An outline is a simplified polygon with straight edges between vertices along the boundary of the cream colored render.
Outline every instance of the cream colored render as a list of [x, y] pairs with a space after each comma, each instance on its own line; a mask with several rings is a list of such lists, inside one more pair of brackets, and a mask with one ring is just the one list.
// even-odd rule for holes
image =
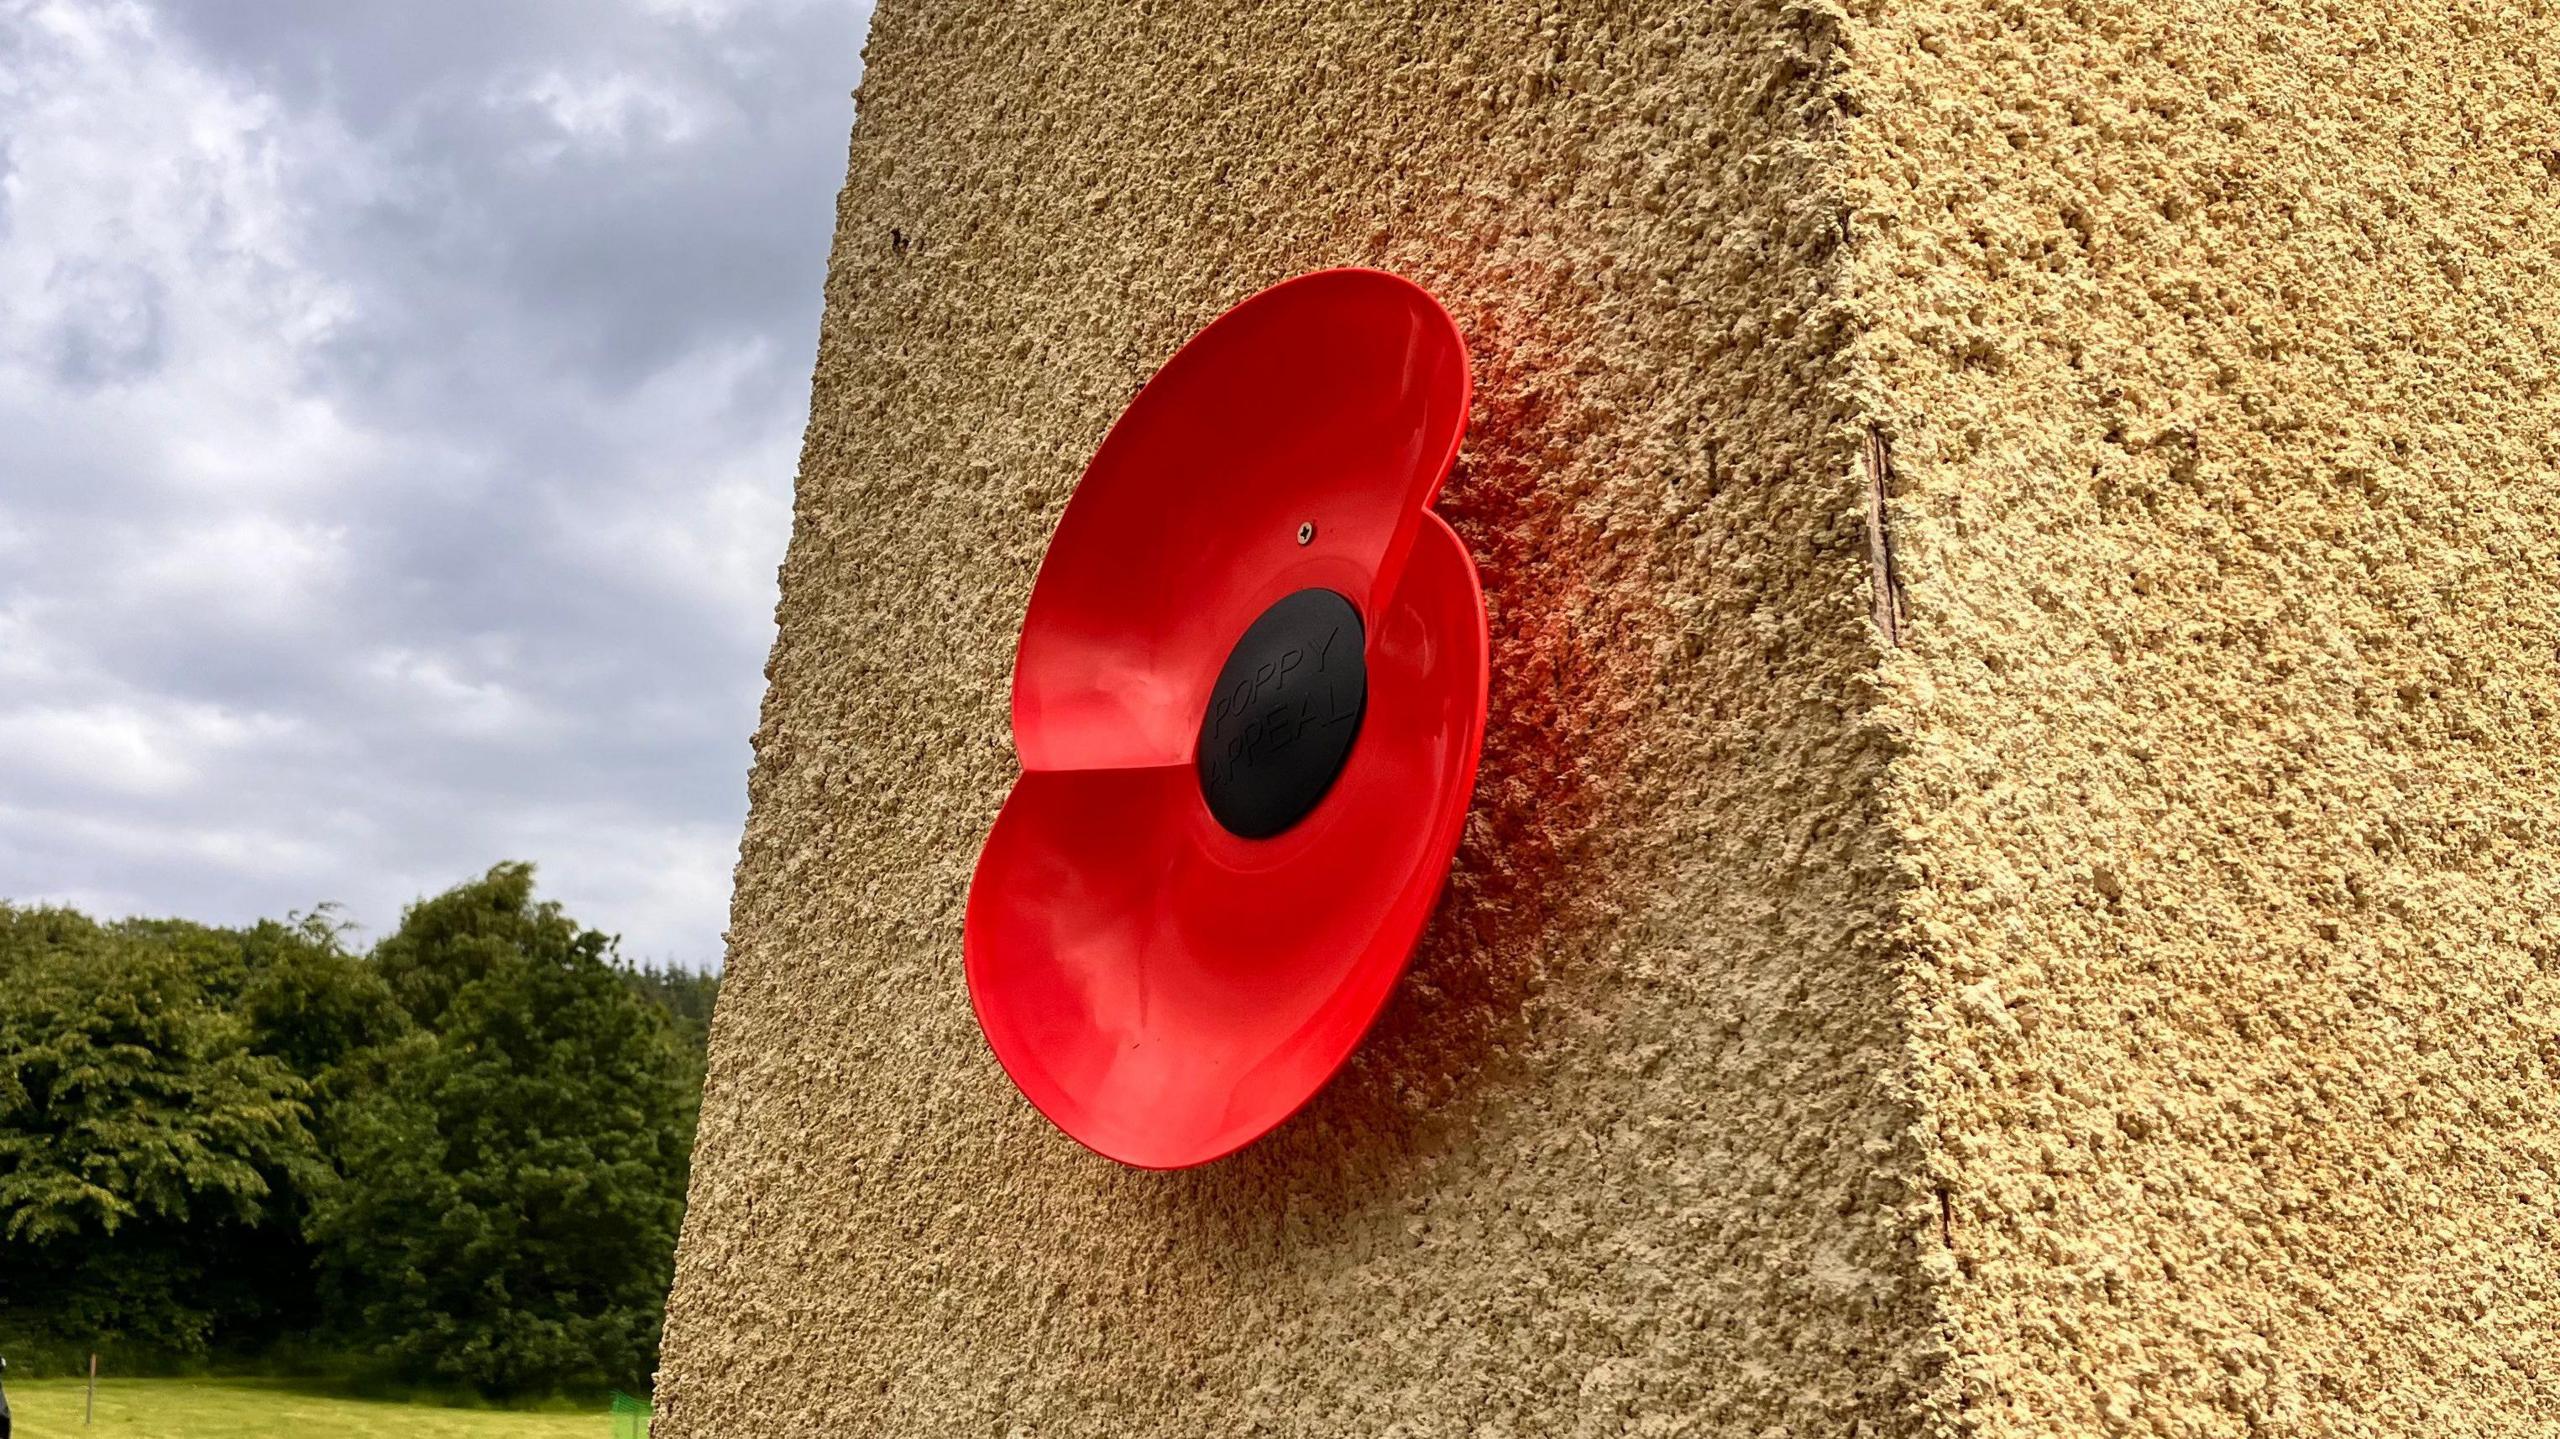
[[[2560, 530], [2560, 25], [2542, 5], [2004, 4], [1167, 4], [885, 2], [875, 24], [839, 228], [661, 1396], [660, 1435], [2544, 1435], [2560, 1431]], [[1393, 267], [1444, 297], [1474, 346], [1480, 408], [1443, 506], [1482, 564], [1497, 652], [1485, 771], [1449, 895], [1396, 1002], [1352, 1067], [1301, 1117], [1233, 1160], [1170, 1176], [1119, 1170], [1048, 1129], [985, 1054], [959, 982], [960, 911], [977, 845], [1010, 781], [1006, 684], [1029, 579], [1086, 457], [1137, 385], [1187, 333], [1266, 282], [1340, 262]]]

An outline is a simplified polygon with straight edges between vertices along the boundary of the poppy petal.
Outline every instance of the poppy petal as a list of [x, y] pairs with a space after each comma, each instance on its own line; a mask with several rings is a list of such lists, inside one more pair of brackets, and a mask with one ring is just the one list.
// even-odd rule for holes
[[1271, 603], [1300, 588], [1333, 588], [1367, 615], [1390, 593], [1419, 519], [1453, 463], [1471, 400], [1466, 350], [1453, 322], [1425, 290], [1386, 272], [1345, 269], [1312, 273], [1257, 293], [1202, 330], [1149, 381], [1102, 444], [1065, 511], [1032, 593], [1015, 667], [1012, 718], [1019, 759], [1027, 771], [1172, 765], [1188, 759], [1209, 689], [1230, 644]]
[[1210, 817], [1190, 765], [1024, 774], [998, 820], [972, 885], [963, 946], [972, 1001], [992, 1048], [1029, 1100], [1074, 1138], [1112, 1159], [1156, 1169], [1206, 1162], [1252, 1141], [1305, 1103], [1351, 1053], [1400, 976], [1448, 871], [1469, 797], [1485, 716], [1487, 641], [1474, 567], [1456, 537], [1435, 514], [1423, 517], [1402, 582], [1372, 634], [1369, 710], [1345, 771], [1307, 819], [1274, 839], [1241, 840]]

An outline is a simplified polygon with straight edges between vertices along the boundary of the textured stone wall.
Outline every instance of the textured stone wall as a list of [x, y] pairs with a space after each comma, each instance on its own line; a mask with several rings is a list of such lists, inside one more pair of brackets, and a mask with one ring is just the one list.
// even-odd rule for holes
[[[2215, 3], [1209, 4], [887, 0], [875, 24], [834, 263], [664, 1374], [660, 1435], [2534, 1435], [2560, 1431], [2560, 807], [2552, 802], [2560, 500], [2551, 361], [2560, 324], [2560, 33], [2538, 4], [2250, 6]], [[1353, 1066], [1296, 1120], [1232, 1160], [1176, 1175], [1123, 1171], [1049, 1130], [985, 1054], [960, 983], [960, 912], [974, 853], [1011, 779], [1006, 684], [1032, 572], [1085, 459], [1139, 382], [1192, 330], [1264, 283], [1341, 262], [1398, 269], [1443, 296], [1474, 350], [1479, 408], [1443, 506], [1482, 565], [1497, 649], [1485, 770], [1449, 894], [1398, 997]]]
[[[1899, 1097], [1877, 735], [1861, 724], [1875, 668], [1857, 484], [1836, 411], [1838, 208], [1814, 167], [1837, 112], [1832, 24], [1791, 4], [1643, 5], [1563, 19], [1518, 4], [891, 3], [877, 14], [840, 222], [696, 1176], [669, 1336], [663, 1434], [701, 1435], [1709, 1434], [1889, 1432], [1934, 1361], [1915, 1237], [1934, 1224]], [[1284, 1130], [1232, 1160], [1177, 1175], [1125, 1172], [1053, 1132], [1014, 1092], [975, 1032], [959, 975], [962, 902], [975, 851], [1011, 779], [1006, 702], [1013, 643], [1037, 560], [1086, 458], [1135, 388], [1191, 330], [1267, 282], [1341, 262], [1401, 270], [1446, 299], [1474, 347], [1480, 407], [1443, 507], [1480, 560], [1495, 633], [1494, 715], [1475, 812], [1446, 902], [1399, 997], [1351, 1069]]]
[[1909, 598], [1905, 646], [1886, 667], [1899, 736], [1891, 819], [1907, 861], [1914, 1051], [1953, 1258], [1942, 1288], [1963, 1354], [1963, 1413], [1988, 1435], [2560, 1435], [2560, 605], [2560, 21], [2546, 4], [2141, 4], [1897, 4], [1855, 34], [1848, 154], [1859, 389], [1893, 451], [1896, 566]]

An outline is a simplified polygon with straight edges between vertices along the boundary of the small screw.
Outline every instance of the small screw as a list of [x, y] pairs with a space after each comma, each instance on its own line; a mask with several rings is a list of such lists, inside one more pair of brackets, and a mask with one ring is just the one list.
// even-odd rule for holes
[[1297, 543], [1302, 546], [1310, 544], [1315, 536], [1316, 528], [1312, 521], [1301, 523], [1297, 531]]

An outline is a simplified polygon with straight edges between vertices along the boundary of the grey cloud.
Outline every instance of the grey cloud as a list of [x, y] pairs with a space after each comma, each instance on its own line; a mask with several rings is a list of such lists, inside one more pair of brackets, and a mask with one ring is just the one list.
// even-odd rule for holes
[[109, 262], [66, 265], [57, 270], [52, 281], [69, 317], [54, 326], [50, 344], [55, 378], [65, 385], [83, 388], [142, 380], [160, 365], [165, 355], [165, 289], [161, 278], [137, 267]]
[[[140, 11], [0, 2], [0, 52], [36, 103], [0, 110], [0, 153], [17, 166], [0, 310], [47, 316], [35, 348], [0, 352], [0, 719], [0, 895], [233, 919], [336, 898], [377, 929], [408, 899], [506, 856], [541, 861], [549, 889], [637, 952], [706, 963], [716, 957], [822, 277], [866, 6], [847, 0], [732, 5], [180, 3]], [[81, 168], [82, 152], [131, 157], [130, 177]], [[20, 133], [42, 112], [66, 133]]]

